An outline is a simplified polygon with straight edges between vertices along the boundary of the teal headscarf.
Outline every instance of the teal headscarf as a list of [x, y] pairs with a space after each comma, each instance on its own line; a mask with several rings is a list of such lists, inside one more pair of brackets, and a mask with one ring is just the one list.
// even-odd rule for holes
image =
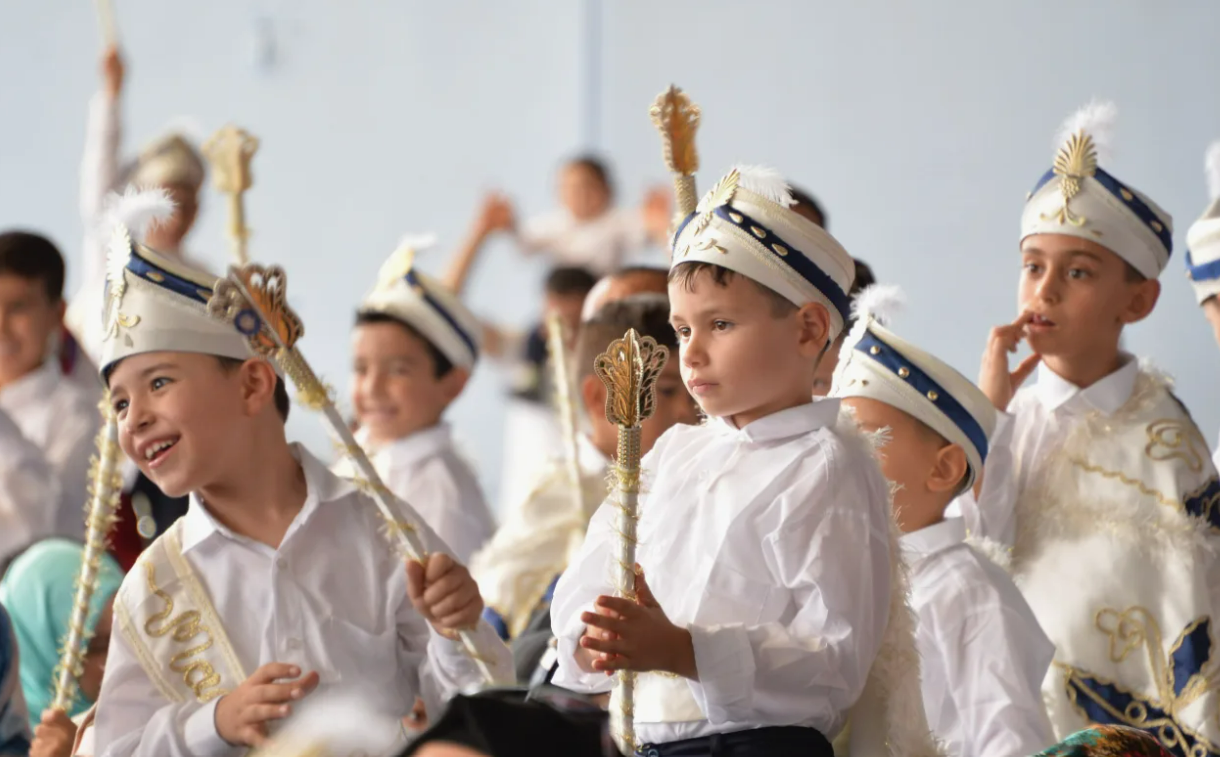
[[[40, 722], [41, 713], [52, 704], [53, 693], [53, 675], [59, 660], [60, 645], [67, 632], [75, 596], [75, 583], [81, 564], [84, 548], [82, 544], [62, 539], [47, 539], [32, 546], [11, 563], [0, 583], [0, 598], [11, 619], [19, 650], [20, 681], [27, 704], [32, 728]], [[91, 632], [96, 626], [100, 610], [117, 591], [122, 581], [122, 570], [112, 557], [104, 555], [100, 566], [98, 587], [92, 599], [86, 625]], [[79, 696], [68, 716], [74, 716], [87, 709], [92, 703]]]

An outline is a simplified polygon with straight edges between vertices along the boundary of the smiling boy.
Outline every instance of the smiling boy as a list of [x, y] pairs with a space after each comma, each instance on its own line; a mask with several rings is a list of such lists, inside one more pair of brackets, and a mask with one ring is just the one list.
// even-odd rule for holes
[[[1058, 652], [1043, 689], [1057, 737], [1062, 738], [1094, 721], [1148, 729], [1181, 753], [1215, 752], [1220, 730], [1214, 716], [1219, 703], [1212, 687], [1191, 683], [1208, 674], [1217, 581], [1220, 486], [1202, 436], [1165, 378], [1119, 348], [1123, 330], [1151, 314], [1161, 289], [1157, 280], [1171, 253], [1171, 218], [1143, 194], [1114, 177], [1099, 162], [1113, 105], [1093, 103], [1068, 122], [1055, 163], [1034, 188], [1022, 214], [1017, 320], [993, 330], [981, 365], [980, 386], [1001, 413], [996, 442], [988, 459], [978, 500], [966, 495], [962, 509], [975, 532], [1011, 546], [1015, 578]], [[1010, 372], [1007, 358], [1025, 340], [1033, 353]], [[1016, 391], [1040, 361], [1036, 385]]]

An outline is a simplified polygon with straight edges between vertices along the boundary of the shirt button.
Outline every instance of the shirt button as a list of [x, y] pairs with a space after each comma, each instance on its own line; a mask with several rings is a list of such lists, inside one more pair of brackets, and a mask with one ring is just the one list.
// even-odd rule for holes
[[283, 558], [279, 558], [276, 562], [276, 566], [281, 570], [286, 570], [288, 566], [287, 561]]
[[301, 646], [301, 641], [296, 638], [289, 638], [286, 642], [286, 647], [290, 650], [298, 650]]

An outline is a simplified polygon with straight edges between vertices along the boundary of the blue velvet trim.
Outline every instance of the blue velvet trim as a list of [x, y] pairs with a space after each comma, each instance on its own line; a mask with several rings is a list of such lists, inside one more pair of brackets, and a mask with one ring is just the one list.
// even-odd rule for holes
[[1185, 254], [1186, 265], [1189, 278], [1193, 281], [1207, 281], [1220, 279], [1220, 259], [1197, 265], [1193, 264], [1190, 250], [1187, 250]]
[[453, 315], [435, 298], [431, 296], [415, 274], [413, 269], [404, 277], [407, 282], [423, 299], [430, 307], [440, 315], [470, 350], [473, 356], [477, 359], [479, 351], [475, 339], [461, 326]]
[[[1168, 255], [1172, 253], [1172, 236], [1169, 228], [1143, 200], [1121, 182], [1103, 169], [1097, 168], [1093, 177], [1109, 192], [1124, 203], [1134, 214], [1141, 221], [1152, 230], [1166, 250]], [[1036, 194], [1048, 183], [1057, 177], [1053, 168], [1046, 171], [1038, 181], [1031, 193], [1031, 197]], [[1123, 196], [1123, 190], [1131, 195], [1131, 200]], [[1154, 221], [1160, 228], [1153, 226]]]
[[510, 635], [507, 623], [503, 617], [491, 607], [486, 606], [481, 617], [488, 623], [502, 640], [507, 641], [510, 639]]
[[146, 260], [133, 252], [126, 266], [127, 270], [157, 286], [206, 305], [213, 289], [179, 277]]

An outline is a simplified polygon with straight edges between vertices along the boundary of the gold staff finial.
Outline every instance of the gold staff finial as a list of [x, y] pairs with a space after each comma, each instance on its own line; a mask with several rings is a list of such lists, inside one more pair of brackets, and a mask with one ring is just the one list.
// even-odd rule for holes
[[683, 218], [695, 211], [698, 201], [694, 176], [700, 166], [695, 141], [696, 134], [701, 118], [701, 109], [680, 89], [672, 84], [667, 90], [659, 95], [649, 111], [652, 122], [661, 135], [664, 159], [667, 167], [674, 175], [675, 196], [677, 213]]
[[[668, 358], [668, 349], [649, 337], [642, 337], [632, 328], [623, 338], [613, 341], [594, 363], [594, 371], [607, 388], [606, 419], [618, 427], [618, 448], [613, 470], [617, 493], [619, 546], [617, 595], [635, 600], [635, 573], [638, 513], [638, 498], [640, 490], [641, 423], [653, 415], [656, 382]], [[635, 673], [619, 670], [616, 685], [617, 706], [612, 712], [612, 720], [620, 746], [630, 754], [636, 748], [632, 718]]]
[[214, 187], [229, 198], [229, 231], [234, 257], [240, 266], [248, 263], [247, 244], [250, 232], [245, 223], [244, 194], [252, 186], [253, 180], [250, 168], [251, 161], [259, 146], [259, 140], [245, 131], [233, 125], [226, 125], [204, 143], [202, 149], [212, 167]]

